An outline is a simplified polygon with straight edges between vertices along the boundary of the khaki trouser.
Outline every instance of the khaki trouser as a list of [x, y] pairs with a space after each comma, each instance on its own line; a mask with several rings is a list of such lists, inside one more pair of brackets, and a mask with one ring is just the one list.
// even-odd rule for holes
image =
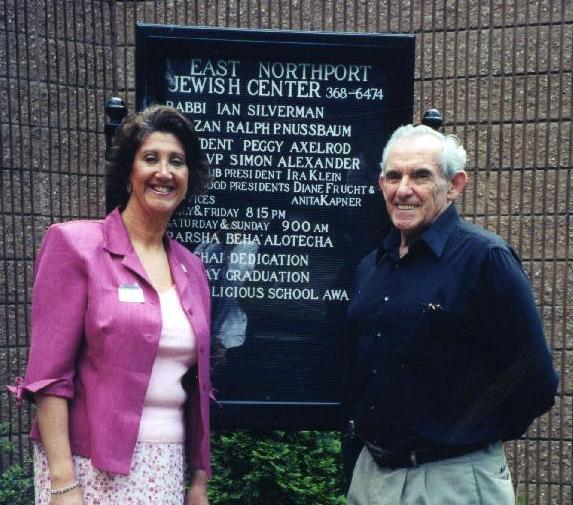
[[365, 446], [362, 450], [356, 464], [348, 496], [348, 505], [515, 505], [515, 496], [502, 444], [497, 442], [484, 449], [453, 458], [424, 464], [420, 466], [400, 469], [379, 468]]

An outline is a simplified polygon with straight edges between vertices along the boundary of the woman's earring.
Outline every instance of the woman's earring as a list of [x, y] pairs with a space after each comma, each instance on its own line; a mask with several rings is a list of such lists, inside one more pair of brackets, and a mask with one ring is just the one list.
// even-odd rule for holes
[[130, 182], [127, 182], [126, 186], [126, 190], [128, 194], [131, 194], [132, 188], [132, 187]]

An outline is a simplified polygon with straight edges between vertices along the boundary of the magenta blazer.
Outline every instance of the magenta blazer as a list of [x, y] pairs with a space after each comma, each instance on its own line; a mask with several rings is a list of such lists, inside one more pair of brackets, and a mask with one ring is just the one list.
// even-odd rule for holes
[[[91, 458], [92, 464], [102, 470], [125, 475], [129, 473], [145, 397], [158, 346], [162, 324], [159, 297], [151, 284], [132, 246], [119, 212], [115, 210], [102, 221], [75, 221], [53, 225], [48, 229], [37, 259], [32, 305], [32, 329], [30, 354], [25, 379], [10, 389], [21, 399], [39, 392], [69, 399], [69, 432], [73, 454]], [[188, 388], [188, 422], [189, 464], [192, 469], [203, 469], [210, 475], [210, 451], [209, 398], [211, 394], [209, 366], [210, 332], [210, 295], [204, 268], [198, 257], [176, 242], [166, 237], [165, 244], [172, 275], [184, 310], [188, 316], [197, 339], [198, 359], [197, 368], [192, 368]], [[144, 303], [119, 301], [119, 287], [138, 285], [143, 293]], [[31, 432], [31, 438], [38, 440], [40, 436], [36, 421]]]

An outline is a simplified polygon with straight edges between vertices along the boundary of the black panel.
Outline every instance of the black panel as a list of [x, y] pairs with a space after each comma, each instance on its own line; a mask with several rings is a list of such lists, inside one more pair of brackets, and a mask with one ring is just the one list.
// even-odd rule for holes
[[169, 230], [180, 241], [204, 258], [211, 281], [213, 304], [213, 379], [222, 408], [213, 408], [215, 424], [222, 427], [303, 428], [337, 429], [344, 316], [348, 301], [353, 273], [359, 259], [378, 244], [389, 223], [377, 184], [381, 150], [391, 131], [401, 124], [412, 122], [414, 37], [407, 35], [355, 34], [259, 31], [138, 25], [137, 30], [137, 108], [153, 103], [172, 103], [194, 120], [215, 176], [212, 190], [173, 219]]

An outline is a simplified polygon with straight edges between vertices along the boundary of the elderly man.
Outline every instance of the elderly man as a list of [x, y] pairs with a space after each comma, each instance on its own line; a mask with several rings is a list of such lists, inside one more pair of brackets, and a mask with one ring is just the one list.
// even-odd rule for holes
[[514, 505], [514, 493], [501, 441], [519, 438], [534, 419], [552, 407], [558, 382], [529, 283], [515, 251], [498, 236], [461, 219], [454, 204], [466, 187], [466, 153], [455, 137], [442, 135], [428, 127], [407, 125], [395, 130], [383, 153], [379, 182], [393, 227], [379, 248], [364, 258], [357, 270], [353, 298], [347, 314], [350, 344], [346, 405], [364, 445], [355, 467], [348, 497], [348, 505]]

